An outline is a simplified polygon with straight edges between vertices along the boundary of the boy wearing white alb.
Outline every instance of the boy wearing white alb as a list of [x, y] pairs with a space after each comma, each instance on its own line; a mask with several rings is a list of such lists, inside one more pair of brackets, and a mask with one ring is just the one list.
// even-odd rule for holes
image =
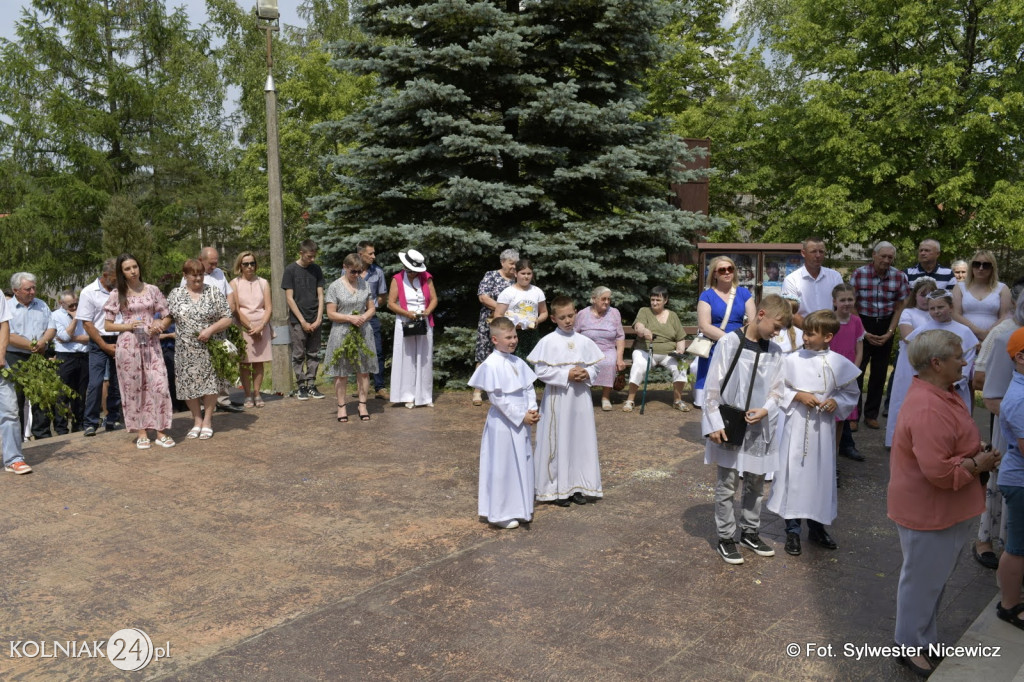
[[856, 380], [861, 371], [852, 361], [829, 349], [829, 344], [841, 326], [835, 312], [822, 310], [804, 317], [803, 330], [804, 348], [785, 357], [783, 361], [785, 384], [780, 406], [786, 416], [780, 439], [780, 462], [767, 504], [768, 509], [785, 519], [787, 537], [784, 551], [793, 556], [801, 554], [801, 519], [808, 519], [808, 540], [827, 549], [837, 549], [837, 544], [824, 527], [833, 522], [837, 514], [836, 459], [836, 418], [844, 419], [856, 406], [860, 393]]
[[497, 317], [490, 324], [490, 333], [495, 349], [477, 368], [469, 382], [470, 387], [487, 392], [490, 404], [481, 441], [478, 495], [478, 513], [496, 528], [508, 529], [517, 528], [521, 522], [531, 522], [534, 506], [534, 467], [530, 437], [530, 426], [538, 422], [539, 416], [534, 385], [536, 374], [523, 360], [513, 355], [518, 341], [514, 324], [505, 317]]
[[572, 502], [583, 504], [603, 496], [599, 466], [594, 408], [591, 388], [599, 370], [598, 364], [604, 360], [604, 354], [592, 340], [574, 330], [575, 308], [572, 300], [564, 296], [556, 296], [551, 303], [552, 318], [558, 329], [542, 338], [526, 359], [534, 365], [537, 376], [545, 382], [535, 455], [535, 481], [536, 499], [567, 507]]

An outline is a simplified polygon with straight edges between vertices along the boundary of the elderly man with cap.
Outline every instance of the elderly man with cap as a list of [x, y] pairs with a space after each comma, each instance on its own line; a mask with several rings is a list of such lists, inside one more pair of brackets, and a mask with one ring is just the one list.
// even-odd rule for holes
[[438, 300], [432, 275], [426, 271], [425, 259], [420, 252], [411, 249], [406, 252], [399, 252], [399, 257], [405, 268], [392, 277], [388, 297], [388, 308], [396, 317], [392, 364], [390, 400], [397, 403], [405, 403], [406, 407], [427, 406], [432, 407], [432, 353], [434, 318], [433, 313], [437, 306]]
[[[885, 387], [895, 331], [910, 290], [907, 274], [892, 266], [897, 249], [889, 242], [880, 240], [873, 249], [872, 262], [855, 270], [850, 276], [850, 284], [856, 289], [857, 309], [865, 330], [861, 367], [862, 373], [870, 365], [870, 375], [863, 413], [865, 425], [874, 429], [879, 429], [878, 419]], [[862, 386], [864, 373], [857, 380]]]
[[[36, 297], [36, 276], [27, 272], [17, 272], [11, 278], [10, 284], [14, 295], [9, 301], [11, 311], [9, 340], [6, 355], [6, 365], [12, 368], [32, 355], [44, 353], [57, 331], [51, 319], [51, 312], [48, 306]], [[51, 437], [49, 416], [33, 404], [31, 411], [31, 434], [37, 439]], [[18, 395], [19, 412], [24, 419], [25, 396], [19, 390]]]
[[103, 308], [116, 284], [116, 259], [110, 258], [103, 262], [101, 274], [95, 281], [84, 287], [80, 293], [77, 316], [90, 340], [88, 346], [88, 362], [89, 380], [85, 399], [84, 436], [95, 436], [99, 425], [103, 383], [108, 377], [106, 421], [105, 427], [108, 432], [121, 428], [121, 402], [115, 360], [116, 333], [107, 333], [105, 329], [105, 313]]
[[56, 357], [59, 363], [58, 372], [62, 382], [76, 392], [77, 396], [64, 402], [70, 410], [70, 418], [59, 411], [54, 416], [54, 431], [58, 434], [65, 434], [82, 430], [84, 419], [84, 409], [89, 380], [88, 353], [89, 337], [77, 315], [79, 299], [72, 290], [64, 290], [59, 297], [60, 307], [53, 311], [51, 319], [56, 329], [55, 347]]

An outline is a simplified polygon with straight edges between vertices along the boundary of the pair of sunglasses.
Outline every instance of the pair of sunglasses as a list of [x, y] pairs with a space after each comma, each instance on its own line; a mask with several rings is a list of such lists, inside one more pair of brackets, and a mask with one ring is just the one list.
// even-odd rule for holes
[[735, 270], [734, 266], [721, 266], [716, 269], [716, 274], [726, 274], [733, 273]]
[[972, 268], [983, 270], [987, 270], [992, 269], [993, 265], [992, 263], [983, 261], [971, 261]]

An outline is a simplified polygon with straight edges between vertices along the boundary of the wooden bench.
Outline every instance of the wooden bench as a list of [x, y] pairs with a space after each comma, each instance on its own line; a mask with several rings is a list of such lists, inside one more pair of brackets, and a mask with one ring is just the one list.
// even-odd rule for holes
[[[632, 365], [631, 351], [637, 338], [635, 328], [631, 325], [623, 325], [623, 329], [625, 336], [625, 341], [623, 354], [623, 358], [627, 369]], [[698, 332], [698, 326], [684, 326], [684, 330], [688, 337], [695, 336]]]

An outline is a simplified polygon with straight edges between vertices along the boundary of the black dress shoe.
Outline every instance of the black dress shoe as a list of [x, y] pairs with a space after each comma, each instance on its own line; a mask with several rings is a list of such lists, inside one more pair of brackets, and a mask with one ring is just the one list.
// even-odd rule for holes
[[866, 459], [864, 455], [860, 453], [858, 449], [854, 445], [853, 447], [840, 449], [838, 455], [848, 458], [854, 461], [862, 462]]
[[801, 540], [799, 534], [795, 533], [787, 533], [785, 548], [786, 553], [795, 556], [800, 555], [802, 551], [801, 544]]
[[809, 532], [809, 540], [814, 543], [826, 549], [834, 550], [838, 548], [837, 544], [831, 536], [824, 530]]
[[979, 553], [975, 544], [972, 548], [972, 553], [975, 560], [983, 566], [993, 570], [998, 569], [999, 564], [999, 560], [994, 552], [990, 551]]
[[576, 492], [570, 497], [571, 501], [579, 505], [583, 505], [587, 503], [586, 497], [580, 492]]
[[552, 503], [558, 506], [563, 507], [568, 507], [571, 505], [571, 501], [568, 497], [564, 499], [558, 499], [552, 500]]

